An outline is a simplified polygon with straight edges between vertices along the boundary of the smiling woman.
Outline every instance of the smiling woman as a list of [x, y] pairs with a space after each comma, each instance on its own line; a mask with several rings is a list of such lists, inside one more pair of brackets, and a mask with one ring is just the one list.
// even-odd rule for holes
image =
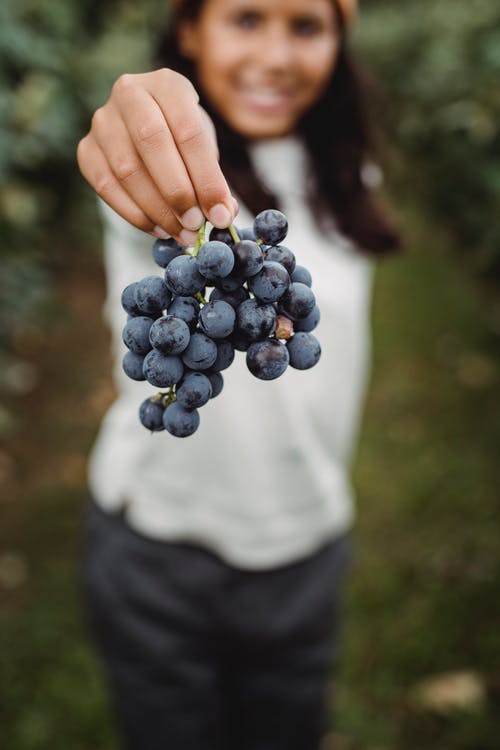
[[250, 4], [244, 0], [218, 0], [204, 6], [195, 22], [185, 21], [179, 26], [180, 51], [195, 64], [199, 83], [205, 95], [219, 115], [236, 131], [250, 139], [279, 137], [291, 133], [299, 120], [322, 95], [331, 77], [339, 47], [341, 34], [334, 5], [324, 0], [310, 0], [306, 9], [302, 0], [280, 0], [271, 4], [264, 1]]
[[[346, 47], [346, 26], [355, 4], [330, 0], [186, 0], [178, 4], [169, 29], [159, 46], [157, 71], [120, 77], [78, 148], [80, 169], [108, 205], [103, 208], [108, 289], [107, 311], [115, 342], [118, 397], [105, 418], [90, 462], [91, 507], [85, 569], [86, 596], [93, 631], [109, 676], [118, 715], [129, 750], [262, 750], [318, 750], [328, 714], [327, 687], [337, 651], [342, 589], [350, 554], [349, 530], [355, 514], [349, 471], [368, 372], [372, 255], [396, 248], [397, 238], [361, 176], [370, 150], [359, 81]], [[186, 443], [146, 435], [136, 416], [137, 393], [122, 372], [122, 291], [131, 281], [154, 273], [149, 237], [129, 225], [163, 238], [168, 233], [187, 246], [205, 217], [221, 231], [232, 222], [239, 207], [239, 226], [250, 227], [259, 210], [281, 206], [289, 220], [288, 240], [310, 269], [321, 317], [323, 348], [320, 364], [300, 382], [293, 371], [270, 383], [250, 382], [244, 363], [234, 362], [222, 396], [210, 404], [212, 418]], [[234, 296], [215, 290], [239, 311], [250, 293], [244, 284]], [[290, 258], [291, 251], [276, 245], [273, 258]], [[228, 347], [242, 346], [237, 334]]]

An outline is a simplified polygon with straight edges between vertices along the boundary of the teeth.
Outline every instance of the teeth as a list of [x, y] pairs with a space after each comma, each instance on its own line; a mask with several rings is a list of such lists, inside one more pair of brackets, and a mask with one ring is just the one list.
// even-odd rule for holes
[[244, 90], [244, 94], [250, 97], [261, 100], [264, 103], [271, 103], [280, 102], [287, 97], [284, 92], [278, 91], [271, 89], [248, 89]]

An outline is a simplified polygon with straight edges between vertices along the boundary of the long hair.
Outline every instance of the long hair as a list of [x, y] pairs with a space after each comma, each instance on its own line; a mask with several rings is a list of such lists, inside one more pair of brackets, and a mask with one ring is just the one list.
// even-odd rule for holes
[[[401, 239], [386, 214], [362, 179], [363, 166], [373, 150], [373, 142], [363, 101], [363, 88], [362, 77], [347, 47], [343, 17], [336, 5], [342, 37], [335, 68], [328, 86], [320, 99], [303, 117], [296, 127], [307, 149], [312, 169], [312, 178], [309, 182], [308, 202], [319, 226], [326, 228], [333, 216], [340, 231], [352, 240], [358, 249], [378, 255], [399, 249]], [[250, 159], [247, 140], [231, 128], [212, 108], [199, 85], [194, 64], [180, 53], [176, 32], [179, 22], [186, 20], [195, 21], [202, 8], [203, 0], [185, 0], [174, 13], [168, 28], [160, 37], [156, 47], [155, 64], [173, 69], [190, 79], [200, 95], [200, 103], [212, 117], [217, 133], [221, 168], [232, 188], [250, 210], [255, 214], [266, 208], [279, 207], [279, 200], [260, 182]]]

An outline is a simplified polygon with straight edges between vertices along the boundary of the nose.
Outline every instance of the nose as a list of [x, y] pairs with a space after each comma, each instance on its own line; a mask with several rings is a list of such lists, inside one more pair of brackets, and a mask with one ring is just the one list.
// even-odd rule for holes
[[293, 42], [286, 28], [281, 24], [269, 24], [265, 32], [260, 38], [259, 53], [261, 62], [268, 70], [286, 70], [293, 64], [294, 56], [294, 47]]

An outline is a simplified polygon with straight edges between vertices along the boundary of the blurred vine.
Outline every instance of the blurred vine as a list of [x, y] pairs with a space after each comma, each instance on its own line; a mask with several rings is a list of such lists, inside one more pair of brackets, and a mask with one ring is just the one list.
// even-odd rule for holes
[[500, 277], [500, 90], [500, 5], [489, 0], [424, 0], [402, 3], [397, 0], [364, 0], [356, 40], [363, 57], [383, 87], [383, 104], [376, 114], [397, 153], [398, 166], [395, 176], [398, 186], [426, 216], [448, 230], [456, 247], [463, 251], [479, 278], [495, 283]]
[[[75, 165], [76, 143], [87, 130], [92, 111], [106, 100], [112, 83], [120, 73], [148, 69], [151, 40], [168, 12], [167, 0], [147, 0], [141, 4], [127, 0], [2, 0], [0, 7], [0, 293], [0, 368], [13, 354], [12, 344], [20, 326], [34, 322], [49, 295], [54, 266], [78, 246], [88, 251], [99, 246], [94, 201]], [[354, 42], [383, 89], [382, 101], [373, 103], [378, 121], [389, 142], [394, 163], [389, 182], [393, 193], [417, 206], [428, 221], [437, 222], [470, 265], [480, 281], [496, 282], [500, 276], [500, 48], [500, 4], [485, 0], [364, 0]]]

